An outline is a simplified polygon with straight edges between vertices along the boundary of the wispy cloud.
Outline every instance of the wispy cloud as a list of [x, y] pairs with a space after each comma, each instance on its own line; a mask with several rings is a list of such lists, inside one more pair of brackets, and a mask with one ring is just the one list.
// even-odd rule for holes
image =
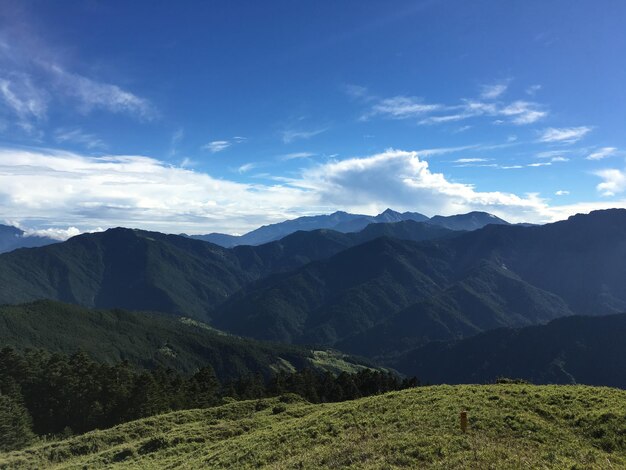
[[617, 151], [617, 148], [613, 147], [603, 147], [594, 152], [590, 154], [585, 158], [588, 160], [600, 160], [615, 155]]
[[28, 132], [33, 132], [41, 123], [45, 122], [51, 110], [87, 114], [95, 110], [128, 115], [143, 120], [150, 120], [158, 116], [157, 108], [147, 99], [139, 96], [119, 86], [93, 76], [89, 77], [68, 70], [42, 42], [32, 38], [28, 38], [29, 47], [24, 46], [22, 36], [5, 38], [0, 51], [0, 112], [10, 113], [18, 127]]
[[499, 111], [499, 114], [510, 117], [513, 124], [523, 125], [531, 124], [547, 116], [547, 111], [543, 110], [538, 104], [520, 100], [512, 103], [506, 106]]
[[475, 144], [471, 145], [468, 145], [452, 147], [441, 147], [421, 149], [416, 151], [420, 158], [428, 158], [428, 157], [441, 155], [453, 153], [468, 150], [481, 148], [481, 144]]
[[202, 146], [202, 149], [208, 150], [209, 152], [214, 153], [220, 152], [230, 147], [231, 145], [232, 144], [228, 141], [224, 140], [215, 140], [217, 141], [212, 141]]
[[483, 87], [480, 99], [462, 99], [456, 104], [428, 103], [422, 98], [402, 95], [383, 99], [371, 97], [368, 101], [374, 101], [369, 110], [361, 116], [359, 120], [368, 120], [377, 116], [390, 119], [417, 119], [420, 125], [431, 125], [451, 123], [484, 116], [489, 116], [499, 118], [494, 122], [499, 123], [508, 122], [515, 125], [525, 125], [532, 124], [544, 118], [549, 114], [546, 107], [538, 103], [521, 100], [505, 103], [496, 100], [507, 90], [508, 82]]
[[490, 160], [491, 159], [483, 158], [462, 158], [452, 161], [455, 163], [468, 163], [485, 162]]
[[508, 88], [509, 84], [509, 80], [488, 85], [484, 85], [481, 87], [481, 91], [480, 95], [482, 99], [490, 100], [499, 98], [503, 94], [505, 93]]
[[555, 193], [556, 196], [565, 196], [570, 194], [570, 191], [566, 190], [557, 190]]
[[68, 96], [77, 99], [80, 112], [87, 113], [95, 109], [102, 109], [114, 113], [126, 113], [144, 119], [152, 119], [157, 116], [156, 109], [149, 101], [115, 85], [88, 78], [84, 76], [66, 71], [57, 64], [44, 64], [56, 80], [55, 87]]
[[288, 144], [294, 141], [298, 140], [302, 140], [309, 139], [322, 133], [328, 130], [328, 128], [318, 128], [320, 129], [308, 130], [296, 130], [292, 129], [283, 131], [282, 134], [282, 139], [283, 143]]
[[553, 143], [573, 143], [580, 140], [592, 130], [592, 127], [584, 126], [579, 127], [557, 128], [548, 128], [543, 130], [539, 138], [540, 142]]
[[60, 128], [55, 130], [54, 135], [55, 141], [59, 143], [74, 143], [82, 145], [89, 149], [106, 149], [106, 144], [99, 138], [93, 134], [83, 132], [81, 129], [66, 129]]
[[245, 173], [259, 166], [258, 163], [250, 162], [252, 163], [247, 163], [240, 166], [237, 170], [240, 173]]
[[443, 109], [443, 105], [437, 104], [424, 103], [421, 98], [405, 96], [397, 96], [390, 98], [382, 99], [372, 107], [371, 111], [361, 117], [362, 121], [368, 119], [374, 116], [380, 115], [397, 119], [404, 119], [422, 115]]
[[241, 144], [247, 141], [247, 137], [236, 136], [232, 138], [227, 140], [216, 140], [209, 142], [201, 147], [203, 150], [207, 150], [212, 153], [217, 153], [225, 150], [230, 147], [234, 145]]
[[33, 120], [41, 120], [45, 118], [47, 113], [47, 104], [49, 97], [46, 93], [34, 86], [31, 79], [28, 75], [19, 73], [12, 73], [5, 77], [0, 79], [0, 98], [4, 105], [14, 113], [20, 123], [25, 124], [29, 123]]
[[540, 89], [541, 91], [542, 86], [538, 84], [534, 84], [536, 85], [532, 85], [526, 88], [526, 94], [530, 96], [534, 96]]
[[297, 159], [309, 158], [314, 156], [317, 154], [310, 152], [293, 152], [295, 153], [290, 153], [277, 157], [281, 160], [286, 161], [290, 160]]

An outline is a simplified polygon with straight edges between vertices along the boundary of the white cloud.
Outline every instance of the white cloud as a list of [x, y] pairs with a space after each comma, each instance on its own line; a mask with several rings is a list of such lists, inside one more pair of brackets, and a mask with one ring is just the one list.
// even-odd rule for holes
[[461, 158], [453, 161], [456, 163], [467, 163], [484, 162], [488, 161], [491, 159], [479, 158]]
[[[274, 184], [248, 184], [214, 178], [207, 174], [172, 165], [144, 156], [119, 156], [91, 157], [72, 153], [47, 150], [18, 150], [0, 148], [0, 211], [6, 219], [18, 221], [29, 230], [44, 230], [71, 227], [84, 231], [113, 226], [130, 226], [176, 233], [202, 233], [217, 231], [242, 233], [262, 225], [302, 215], [325, 213], [338, 209], [373, 214], [390, 207], [430, 214], [451, 214], [479, 210], [488, 211], [513, 222], [544, 222], [559, 219], [584, 209], [626, 205], [626, 200], [552, 207], [537, 194], [518, 195], [500, 191], [481, 191], [469, 184], [454, 182], [443, 174], [431, 170], [428, 162], [421, 159], [418, 152], [391, 149], [379, 154], [317, 164], [290, 178], [274, 176]], [[605, 180], [598, 189], [605, 194], [625, 191], [626, 177], [614, 169], [614, 173], [600, 173]]]
[[439, 147], [435, 148], [421, 149], [416, 151], [420, 158], [425, 158], [462, 151], [480, 148], [482, 147], [479, 145], [463, 145], [465, 146], [449, 147]]
[[212, 153], [216, 153], [224, 150], [231, 146], [231, 142], [224, 140], [216, 140], [218, 141], [213, 141], [206, 144], [202, 147], [202, 148], [211, 152]]
[[626, 190], [626, 172], [616, 169], [605, 169], [594, 172], [594, 173], [605, 181], [597, 185], [596, 189], [604, 196], [613, 196]]
[[531, 163], [526, 166], [530, 167], [537, 167], [550, 166], [553, 164], [550, 162], [539, 162], [535, 163]]
[[520, 100], [512, 103], [499, 110], [499, 114], [510, 117], [512, 123], [519, 125], [531, 124], [543, 118], [547, 115], [547, 111], [542, 109], [535, 103]]
[[206, 144], [201, 147], [202, 149], [210, 151], [212, 153], [217, 153], [222, 151], [236, 144], [240, 144], [246, 142], [248, 138], [239, 136], [236, 136], [229, 140], [218, 140], [212, 141]]
[[422, 115], [443, 109], [443, 106], [439, 104], [433, 104], [423, 103], [423, 99], [419, 98], [406, 96], [397, 96], [390, 98], [382, 99], [372, 107], [371, 111], [361, 118], [364, 120], [377, 115], [398, 119], [404, 119]]
[[558, 156], [551, 158], [550, 162], [565, 162], [569, 161], [569, 158], [560, 156]]
[[282, 139], [283, 143], [288, 144], [294, 141], [304, 139], [309, 139], [322, 133], [328, 130], [327, 128], [319, 128], [321, 129], [309, 130], [286, 130], [282, 132]]
[[476, 191], [472, 185], [451, 182], [443, 174], [431, 172], [427, 162], [420, 159], [417, 152], [411, 152], [396, 150], [389, 150], [383, 153], [364, 158], [352, 158], [336, 162], [329, 163], [305, 170], [298, 184], [302, 187], [314, 190], [324, 204], [348, 208], [352, 210], [370, 213], [389, 207], [394, 207], [400, 210], [416, 210], [431, 214], [451, 214], [465, 212], [472, 210], [485, 210], [515, 221], [541, 218], [541, 214], [546, 208], [545, 202], [535, 195], [518, 196], [510, 193]]
[[[61, 228], [51, 228], [35, 230], [36, 229], [29, 229], [25, 230], [25, 236], [31, 236], [46, 237], [51, 238], [57, 240], [64, 240], [81, 234], [81, 231], [76, 227], [69, 227], [65, 229]], [[101, 230], [91, 230], [94, 231], [102, 231]]]
[[600, 160], [609, 157], [613, 155], [617, 152], [617, 148], [613, 147], [603, 147], [592, 153], [585, 158], [588, 160]]
[[282, 185], [252, 185], [214, 178], [206, 174], [175, 166], [145, 156], [118, 156], [90, 157], [74, 153], [45, 150], [18, 150], [0, 148], [0, 212], [8, 219], [20, 221], [24, 227], [43, 229], [72, 226], [84, 231], [100, 227], [129, 226], [179, 233], [184, 230], [195, 233], [214, 230], [244, 232], [262, 224], [282, 220], [316, 209], [316, 199], [306, 191]]
[[504, 93], [505, 93], [508, 88], [508, 81], [502, 82], [494, 84], [488, 85], [483, 85], [481, 88], [481, 92], [480, 96], [484, 99], [495, 99], [499, 97]]
[[[538, 103], [520, 100], [508, 104], [497, 101], [489, 101], [499, 97], [507, 88], [508, 84], [500, 84], [482, 88], [481, 100], [471, 99], [461, 99], [458, 104], [448, 105], [436, 103], [425, 103], [422, 98], [407, 96], [397, 96], [389, 98], [368, 100], [375, 101], [368, 112], [361, 116], [360, 120], [367, 120], [376, 116], [394, 119], [418, 119], [418, 123], [422, 125], [431, 125], [455, 122], [482, 116], [501, 117], [508, 118], [508, 122], [515, 125], [526, 125], [534, 123], [548, 115], [546, 108]], [[504, 119], [497, 119], [495, 123], [506, 123]]]
[[565, 196], [570, 194], [571, 193], [567, 190], [557, 190], [555, 193], [556, 196]]
[[541, 134], [539, 139], [541, 142], [554, 143], [574, 143], [581, 139], [593, 129], [587, 126], [579, 126], [581, 127], [557, 128], [546, 128]]

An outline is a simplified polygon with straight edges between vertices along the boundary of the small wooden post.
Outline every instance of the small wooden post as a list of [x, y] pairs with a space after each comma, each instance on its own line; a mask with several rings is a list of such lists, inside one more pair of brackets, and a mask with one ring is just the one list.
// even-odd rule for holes
[[461, 411], [460, 414], [460, 426], [463, 433], [466, 433], [468, 424], [467, 411]]

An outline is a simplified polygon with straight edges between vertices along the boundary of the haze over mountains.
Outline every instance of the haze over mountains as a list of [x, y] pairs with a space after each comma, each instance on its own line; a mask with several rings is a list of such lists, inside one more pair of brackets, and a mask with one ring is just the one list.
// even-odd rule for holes
[[[239, 335], [290, 343], [317, 344], [385, 361], [435, 340], [455, 340], [496, 328], [532, 325], [575, 314], [599, 315], [626, 311], [626, 286], [622, 281], [626, 273], [626, 210], [606, 210], [572, 217], [565, 221], [541, 226], [491, 225], [469, 232], [453, 231], [436, 224], [407, 220], [399, 222], [370, 224], [362, 231], [345, 233], [327, 229], [296, 232], [280, 240], [257, 246], [238, 246], [230, 249], [186, 237], [119, 228], [75, 237], [63, 243], [0, 255], [0, 303], [21, 303], [45, 298], [92, 307], [156, 311], [198, 319]], [[468, 217], [475, 225], [476, 215]]]

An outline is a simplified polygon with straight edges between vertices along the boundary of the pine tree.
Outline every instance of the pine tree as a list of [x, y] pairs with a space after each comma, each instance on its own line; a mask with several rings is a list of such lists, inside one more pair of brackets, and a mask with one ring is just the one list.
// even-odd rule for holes
[[6, 451], [15, 450], [24, 447], [33, 441], [35, 436], [32, 431], [32, 427], [31, 418], [24, 406], [17, 399], [4, 395], [0, 395], [0, 451]]

